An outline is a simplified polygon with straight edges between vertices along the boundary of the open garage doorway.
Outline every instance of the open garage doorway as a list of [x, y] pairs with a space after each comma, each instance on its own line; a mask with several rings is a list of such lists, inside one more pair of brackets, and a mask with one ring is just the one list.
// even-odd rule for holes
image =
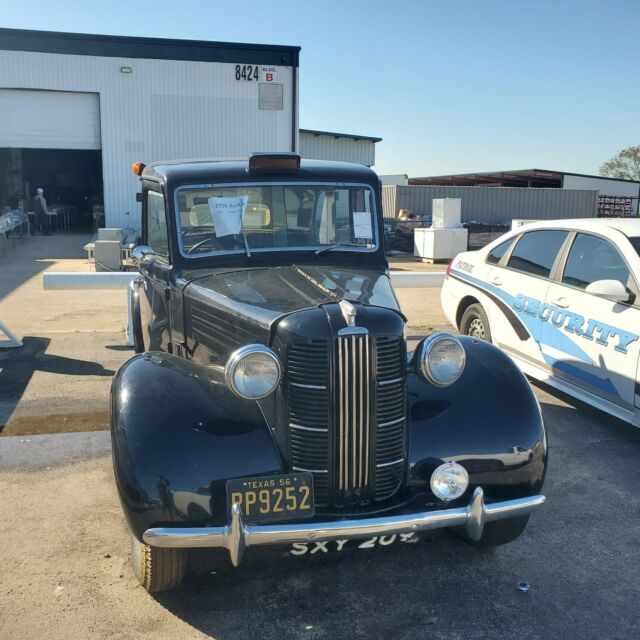
[[52, 231], [70, 231], [80, 232], [91, 231], [94, 227], [94, 213], [100, 213], [103, 209], [102, 160], [100, 150], [36, 149], [30, 148], [24, 149], [0, 148], [0, 206], [3, 210], [19, 208], [21, 203], [25, 211], [33, 211], [33, 198], [38, 187], [43, 187], [49, 210], [57, 210], [59, 215], [51, 219]]
[[94, 228], [94, 216], [104, 215], [103, 196], [99, 94], [89, 93], [22, 89], [0, 89], [0, 207], [14, 209], [21, 205], [25, 211], [32, 211], [35, 191], [39, 186], [44, 189], [49, 210], [53, 209], [59, 214], [49, 219], [54, 232], [66, 230], [87, 231]]

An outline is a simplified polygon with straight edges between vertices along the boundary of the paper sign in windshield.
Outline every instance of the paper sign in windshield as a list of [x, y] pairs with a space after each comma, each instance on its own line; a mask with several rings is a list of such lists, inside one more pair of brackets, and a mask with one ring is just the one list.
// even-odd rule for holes
[[208, 199], [208, 203], [217, 237], [240, 234], [242, 226], [242, 220], [248, 199], [248, 195], [238, 197], [212, 197]]
[[371, 214], [368, 212], [353, 212], [354, 234], [355, 238], [364, 239], [372, 239], [373, 236], [372, 231]]

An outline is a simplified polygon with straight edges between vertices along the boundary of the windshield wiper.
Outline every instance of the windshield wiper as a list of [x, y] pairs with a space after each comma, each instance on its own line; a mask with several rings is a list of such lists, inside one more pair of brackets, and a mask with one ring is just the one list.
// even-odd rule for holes
[[320, 255], [331, 251], [339, 247], [345, 246], [350, 247], [355, 247], [366, 248], [367, 245], [358, 244], [354, 243], [337, 243], [321, 248], [315, 251], [315, 255]]

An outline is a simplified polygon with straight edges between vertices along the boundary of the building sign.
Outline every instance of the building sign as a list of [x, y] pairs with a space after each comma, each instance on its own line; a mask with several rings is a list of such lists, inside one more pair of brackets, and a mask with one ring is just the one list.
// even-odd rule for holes
[[277, 67], [261, 67], [261, 82], [277, 82]]
[[267, 82], [261, 82], [259, 85], [259, 108], [267, 110], [283, 110], [284, 106], [283, 89], [283, 84]]

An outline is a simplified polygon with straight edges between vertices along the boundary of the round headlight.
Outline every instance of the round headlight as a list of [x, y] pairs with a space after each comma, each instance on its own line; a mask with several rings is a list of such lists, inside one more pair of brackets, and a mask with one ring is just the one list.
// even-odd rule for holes
[[443, 387], [451, 384], [457, 380], [463, 372], [465, 364], [465, 351], [461, 342], [454, 336], [447, 334], [434, 334], [423, 341], [418, 353], [417, 363], [419, 371], [425, 379], [435, 385]]
[[446, 501], [454, 500], [462, 496], [468, 487], [469, 480], [467, 471], [464, 467], [454, 462], [447, 462], [436, 468], [431, 477], [430, 483], [431, 489], [434, 495], [441, 500]]
[[263, 398], [271, 393], [279, 384], [281, 376], [281, 370], [278, 358], [269, 348], [263, 345], [253, 344], [241, 348], [232, 353], [225, 366], [225, 381], [230, 390], [240, 397], [255, 400]]

